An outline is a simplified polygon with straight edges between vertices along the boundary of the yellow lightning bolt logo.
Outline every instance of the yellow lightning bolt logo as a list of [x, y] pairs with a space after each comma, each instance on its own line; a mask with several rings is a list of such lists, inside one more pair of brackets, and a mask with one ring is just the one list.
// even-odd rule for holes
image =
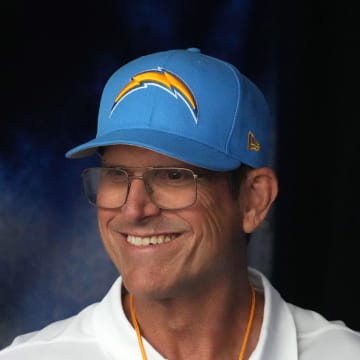
[[115, 99], [110, 113], [110, 117], [121, 101], [130, 94], [139, 90], [148, 88], [148, 86], [156, 86], [166, 91], [176, 98], [180, 98], [186, 105], [190, 111], [196, 124], [198, 120], [197, 113], [197, 105], [194, 97], [188, 86], [183, 81], [173, 74], [163, 69], [157, 68], [159, 69], [147, 71], [134, 75], [129, 82], [118, 94]]

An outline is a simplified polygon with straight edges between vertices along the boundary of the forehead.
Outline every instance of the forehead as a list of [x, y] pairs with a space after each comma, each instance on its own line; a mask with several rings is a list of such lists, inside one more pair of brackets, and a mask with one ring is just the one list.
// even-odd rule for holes
[[130, 145], [114, 145], [105, 147], [102, 156], [102, 162], [105, 164], [114, 166], [119, 165], [131, 167], [138, 166], [154, 166], [158, 165], [165, 166], [178, 166], [190, 168], [194, 167], [189, 164], [171, 157], [162, 154], [148, 149], [136, 146]]

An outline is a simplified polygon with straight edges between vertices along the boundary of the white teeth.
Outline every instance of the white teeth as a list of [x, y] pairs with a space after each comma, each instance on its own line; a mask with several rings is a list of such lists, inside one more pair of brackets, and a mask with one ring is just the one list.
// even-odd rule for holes
[[152, 244], [159, 244], [166, 243], [170, 241], [175, 238], [175, 235], [162, 235], [145, 237], [141, 237], [132, 235], [128, 235], [127, 237], [127, 241], [133, 245], [138, 246], [146, 246]]

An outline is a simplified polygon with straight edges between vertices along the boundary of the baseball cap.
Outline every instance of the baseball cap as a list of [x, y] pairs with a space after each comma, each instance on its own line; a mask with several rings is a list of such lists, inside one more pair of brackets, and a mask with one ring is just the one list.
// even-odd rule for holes
[[230, 63], [204, 54], [196, 48], [162, 51], [142, 56], [120, 67], [108, 80], [104, 87], [99, 106], [97, 134], [95, 138], [68, 151], [65, 156], [69, 158], [80, 158], [96, 153], [99, 147], [120, 144], [134, 145], [152, 150], [196, 166], [212, 170], [225, 171], [239, 167], [242, 163], [255, 167], [268, 166], [271, 158], [271, 144], [272, 124], [268, 104], [259, 88]]

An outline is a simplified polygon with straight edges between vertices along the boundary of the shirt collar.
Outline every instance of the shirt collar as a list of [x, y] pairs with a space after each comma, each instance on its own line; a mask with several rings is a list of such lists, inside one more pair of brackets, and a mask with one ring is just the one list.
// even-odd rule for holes
[[296, 329], [293, 317], [286, 303], [274, 287], [270, 283], [268, 279], [260, 272], [250, 267], [249, 272], [250, 281], [257, 291], [262, 291], [264, 294], [265, 301], [262, 328], [261, 329], [258, 343], [250, 358], [250, 360], [280, 360], [298, 360], [298, 354]]
[[[249, 267], [249, 273], [250, 281], [256, 290], [264, 293], [265, 301], [262, 327], [257, 345], [250, 358], [250, 360], [290, 360], [298, 360], [298, 353], [295, 323], [287, 304], [265, 276], [261, 272]], [[94, 313], [94, 326], [96, 335], [101, 345], [106, 353], [110, 352], [115, 359], [121, 359], [125, 355], [129, 358], [135, 359], [139, 358], [139, 351], [135, 332], [125, 315], [121, 303], [121, 276], [114, 283], [109, 292], [98, 305]], [[149, 358], [156, 360], [162, 360], [164, 359], [144, 338], [144, 345]]]

